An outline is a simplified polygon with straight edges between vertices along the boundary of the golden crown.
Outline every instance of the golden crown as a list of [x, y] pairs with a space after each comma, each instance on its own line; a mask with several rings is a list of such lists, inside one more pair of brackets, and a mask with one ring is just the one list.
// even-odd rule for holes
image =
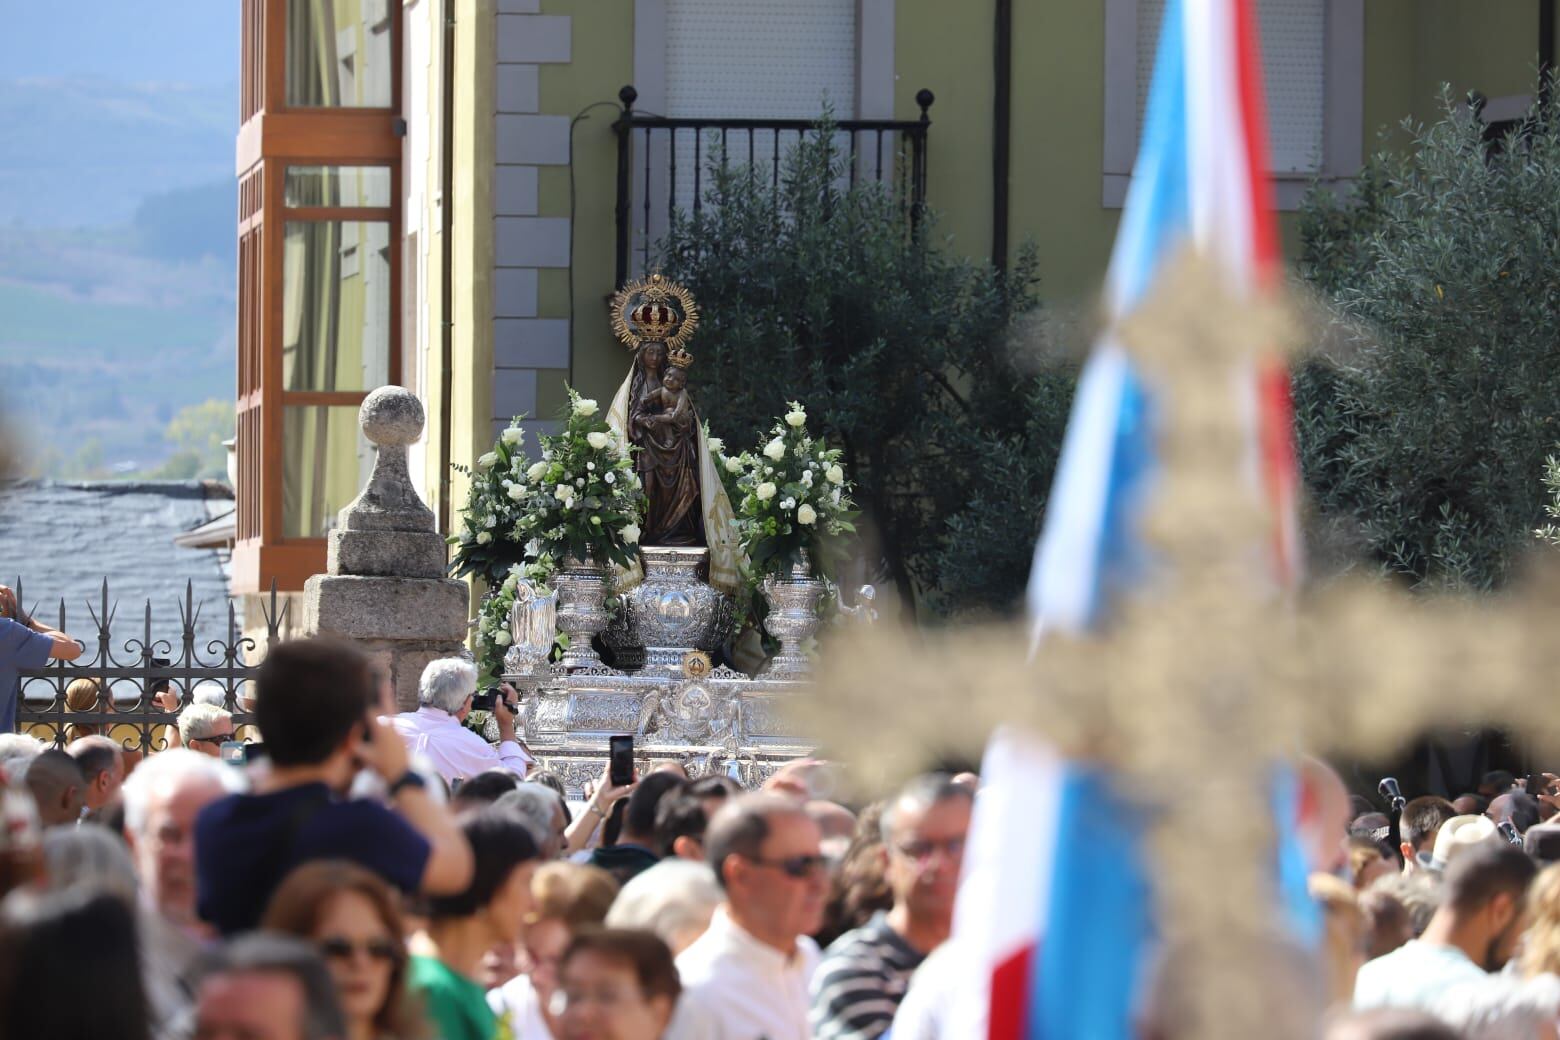
[[668, 363], [672, 366], [685, 369], [692, 365], [694, 358], [687, 350], [678, 349], [668, 351], [667, 359]]
[[[656, 272], [648, 278], [628, 283], [614, 295], [612, 302], [612, 321], [614, 332], [625, 345], [636, 349], [648, 342], [665, 342], [671, 355], [681, 353], [698, 324], [698, 310], [693, 298], [686, 288]], [[692, 362], [690, 356], [682, 367]]]

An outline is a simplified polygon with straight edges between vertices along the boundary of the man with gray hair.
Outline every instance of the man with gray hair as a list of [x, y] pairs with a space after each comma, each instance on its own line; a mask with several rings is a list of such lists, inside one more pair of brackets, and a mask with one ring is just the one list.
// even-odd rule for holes
[[811, 1022], [817, 1040], [871, 1040], [888, 1030], [918, 965], [950, 935], [964, 847], [973, 809], [973, 792], [944, 775], [934, 774], [912, 780], [888, 805], [881, 818], [886, 880], [895, 900], [892, 909], [876, 913], [866, 924], [842, 936], [830, 946], [813, 980]]
[[122, 790], [125, 836], [140, 881], [141, 907], [138, 924], [141, 936], [143, 972], [157, 1036], [175, 1035], [178, 1023], [189, 1013], [194, 965], [208, 934], [196, 913], [195, 820], [202, 808], [243, 787], [242, 774], [217, 760], [186, 748], [173, 748], [147, 757], [125, 781]]
[[348, 1033], [329, 968], [311, 946], [301, 940], [269, 933], [256, 933], [238, 938], [216, 952], [201, 979], [197, 995], [196, 1037], [264, 1037], [270, 1040], [346, 1040]]
[[177, 726], [182, 746], [213, 758], [220, 758], [222, 744], [235, 739], [235, 729], [231, 714], [224, 709], [207, 703], [196, 702], [185, 706], [178, 716]]
[[480, 736], [462, 725], [471, 710], [477, 682], [477, 668], [469, 659], [456, 657], [434, 660], [425, 667], [419, 682], [419, 709], [390, 717], [390, 722], [403, 739], [411, 756], [424, 758], [448, 782], [470, 778], [491, 769], [506, 769], [523, 778], [533, 760], [515, 736], [517, 692], [507, 684], [500, 686], [501, 693], [492, 712], [499, 731], [499, 743], [496, 749]]
[[703, 935], [678, 956], [676, 963], [684, 989], [667, 1036], [670, 1040], [810, 1040], [808, 988], [819, 954], [810, 936], [821, 927], [829, 883], [827, 862], [820, 849], [820, 829], [796, 800], [776, 794], [749, 794], [732, 799], [713, 816], [705, 836], [707, 860], [726, 896]]
[[541, 860], [545, 862], [560, 858], [567, 839], [565, 833], [569, 822], [562, 799], [550, 788], [540, 783], [526, 782], [500, 796], [494, 803], [495, 807], [517, 813], [527, 825], [539, 847]]

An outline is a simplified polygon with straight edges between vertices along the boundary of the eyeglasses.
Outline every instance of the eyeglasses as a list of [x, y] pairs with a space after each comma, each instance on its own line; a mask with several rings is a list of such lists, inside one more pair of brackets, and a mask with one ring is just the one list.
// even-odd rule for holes
[[397, 944], [388, 939], [377, 939], [364, 942], [355, 942], [342, 936], [331, 936], [318, 941], [317, 945], [322, 955], [329, 959], [346, 961], [352, 959], [355, 953], [361, 953], [372, 959], [386, 963], [394, 963], [400, 959], [401, 951]]
[[203, 737], [193, 737], [189, 738], [188, 743], [206, 743], [221, 744], [233, 740], [235, 736], [235, 732], [229, 732], [225, 734], [215, 734]]
[[794, 879], [804, 879], [826, 873], [828, 864], [827, 858], [820, 854], [806, 854], [773, 861], [752, 858], [748, 860], [756, 865], [777, 869]]
[[935, 854], [941, 852], [950, 860], [961, 860], [967, 839], [961, 836], [940, 841], [922, 840], [911, 840], [894, 846], [897, 852], [906, 858], [918, 863], [925, 863]]

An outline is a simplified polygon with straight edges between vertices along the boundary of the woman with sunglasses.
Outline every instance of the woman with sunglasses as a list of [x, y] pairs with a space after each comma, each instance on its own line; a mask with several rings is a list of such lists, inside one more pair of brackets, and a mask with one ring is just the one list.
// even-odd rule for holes
[[679, 978], [670, 949], [656, 936], [643, 930], [588, 930], [576, 935], [564, 953], [559, 966], [560, 987], [553, 1002], [558, 1016], [558, 1040], [660, 1040], [667, 1030], [681, 990]]
[[347, 861], [324, 860], [308, 863], [294, 870], [275, 892], [261, 928], [297, 936], [312, 942], [324, 956], [333, 977], [349, 1030], [346, 1040], [419, 1040], [427, 1034], [413, 1008], [405, 986], [406, 954], [397, 895], [376, 875]]

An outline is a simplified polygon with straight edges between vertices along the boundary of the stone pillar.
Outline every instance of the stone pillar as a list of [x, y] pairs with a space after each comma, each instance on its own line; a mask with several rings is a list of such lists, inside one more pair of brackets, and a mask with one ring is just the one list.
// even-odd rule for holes
[[391, 675], [401, 709], [416, 707], [418, 679], [424, 666], [434, 658], [461, 653], [468, 628], [468, 589], [465, 583], [446, 577], [445, 541], [436, 528], [436, 520], [410, 481], [406, 448], [420, 437], [425, 423], [423, 407], [415, 395], [397, 385], [375, 389], [362, 404], [359, 421], [366, 438], [377, 447], [377, 456], [371, 479], [357, 498], [342, 510], [328, 541], [327, 574], [310, 577], [304, 591], [304, 628], [308, 632], [351, 640], [367, 650]]

